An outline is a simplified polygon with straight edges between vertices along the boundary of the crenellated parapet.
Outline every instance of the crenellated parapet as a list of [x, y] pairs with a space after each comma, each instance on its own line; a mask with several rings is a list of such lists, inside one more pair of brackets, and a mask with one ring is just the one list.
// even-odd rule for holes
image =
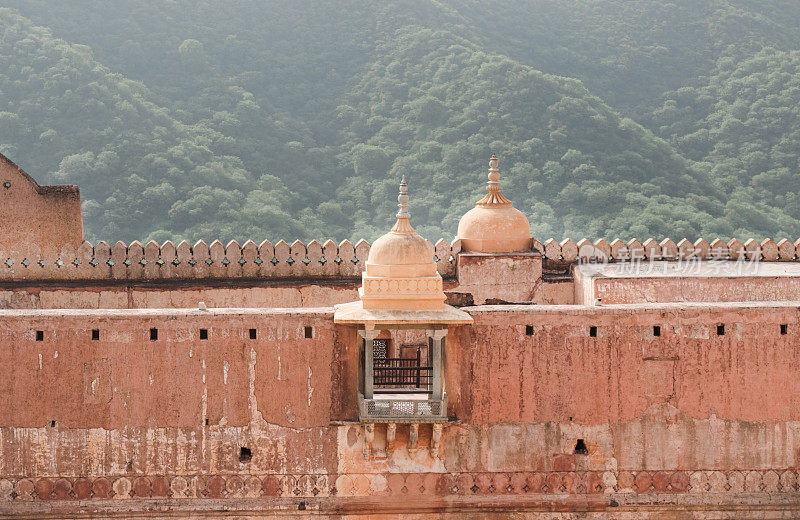
[[[201, 279], [225, 278], [236, 279], [285, 279], [330, 278], [354, 279], [360, 277], [372, 245], [363, 239], [354, 244], [347, 239], [337, 243], [329, 239], [321, 243], [315, 240], [305, 243], [297, 239], [290, 244], [282, 240], [275, 243], [265, 240], [259, 244], [249, 240], [240, 245], [236, 240], [225, 244], [217, 240], [209, 244], [201, 240], [193, 244], [183, 241], [176, 245], [170, 241], [159, 244], [153, 241], [143, 244], [137, 241], [126, 244], [119, 241], [111, 245], [103, 241], [94, 244], [86, 242], [76, 249], [70, 243], [58, 248], [29, 243], [0, 244], [0, 280], [120, 280]], [[460, 240], [452, 243], [440, 238], [435, 244], [430, 244], [438, 272], [444, 277], [455, 277], [455, 258], [460, 251]]]
[[800, 259], [800, 239], [794, 241], [784, 238], [777, 242], [768, 238], [761, 241], [750, 239], [743, 243], [737, 239], [732, 239], [728, 242], [718, 239], [709, 242], [701, 238], [693, 242], [684, 238], [677, 243], [671, 239], [665, 239], [659, 242], [651, 238], [644, 240], [632, 239], [626, 242], [618, 238], [610, 242], [600, 239], [593, 242], [585, 238], [577, 242], [567, 239], [559, 242], [551, 238], [542, 243], [533, 238], [533, 248], [541, 253], [546, 260], [563, 263], [586, 262], [617, 262], [651, 260], [670, 261], [703, 260], [722, 260], [779, 261], [794, 261]]
[[[354, 244], [347, 239], [337, 243], [332, 240], [303, 242], [297, 239], [290, 244], [283, 240], [274, 243], [265, 240], [259, 244], [249, 240], [240, 245], [236, 240], [223, 244], [219, 239], [209, 244], [201, 240], [193, 244], [186, 241], [157, 243], [153, 241], [142, 244], [138, 240], [129, 244], [119, 241], [111, 245], [104, 241], [93, 244], [86, 241], [77, 249], [71, 245], [41, 247], [35, 243], [0, 244], [0, 280], [136, 280], [229, 278], [234, 279], [301, 279], [308, 278], [353, 279], [361, 277], [372, 244], [362, 239]], [[800, 241], [766, 239], [760, 242], [753, 239], [742, 242], [736, 239], [725, 242], [719, 239], [709, 242], [701, 238], [693, 243], [685, 239], [676, 242], [668, 238], [659, 242], [653, 239], [625, 241], [618, 239], [609, 242], [604, 239], [594, 241], [566, 239], [560, 242], [552, 238], [542, 242], [534, 238], [531, 252], [539, 252], [545, 262], [565, 266], [581, 262], [691, 261], [714, 260], [722, 261], [791, 262], [800, 260]], [[444, 278], [455, 278], [457, 259], [462, 250], [459, 238], [451, 242], [441, 238], [432, 247], [438, 272]]]

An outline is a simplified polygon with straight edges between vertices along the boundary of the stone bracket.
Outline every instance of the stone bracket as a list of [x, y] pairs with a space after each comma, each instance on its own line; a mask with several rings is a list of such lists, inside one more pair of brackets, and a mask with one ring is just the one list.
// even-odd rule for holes
[[[385, 453], [389, 458], [395, 452], [403, 439], [397, 439], [398, 423], [388, 422], [389, 423], [366, 423], [362, 424], [364, 439], [364, 444], [362, 448], [362, 452], [365, 460], [370, 460], [374, 455], [383, 451], [380, 446], [376, 446], [376, 430], [380, 425], [385, 424]], [[414, 451], [427, 448], [423, 446], [419, 446], [420, 426], [426, 427], [430, 424], [430, 441], [427, 447], [431, 457], [438, 457], [444, 430], [446, 423], [424, 423], [413, 422], [400, 424], [408, 425], [408, 435], [406, 439], [406, 446], [408, 451]]]

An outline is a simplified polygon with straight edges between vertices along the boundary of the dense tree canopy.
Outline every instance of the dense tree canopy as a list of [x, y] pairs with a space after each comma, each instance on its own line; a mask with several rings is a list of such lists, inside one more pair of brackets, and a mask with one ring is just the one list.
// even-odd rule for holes
[[221, 6], [214, 0], [71, 0], [7, 0], [0, 12], [0, 149], [42, 182], [80, 184], [89, 239], [374, 238], [390, 223], [399, 175], [409, 178], [414, 223], [428, 238], [452, 237], [459, 217], [481, 196], [488, 155], [500, 154], [504, 191], [530, 218], [536, 237], [723, 237], [800, 236], [800, 108], [800, 4], [792, 0], [604, 0], [461, 0], [449, 3], [404, 0], [380, 6], [368, 1], [236, 0]]

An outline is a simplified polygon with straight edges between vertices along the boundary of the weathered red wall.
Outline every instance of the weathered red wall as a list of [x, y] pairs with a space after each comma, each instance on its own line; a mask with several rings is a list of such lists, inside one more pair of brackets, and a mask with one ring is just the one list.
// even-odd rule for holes
[[[359, 280], [331, 280], [298, 278], [294, 280], [242, 280], [232, 279], [216, 280], [213, 286], [208, 280], [198, 281], [184, 280], [171, 284], [158, 281], [121, 282], [113, 285], [100, 284], [87, 286], [85, 280], [75, 280], [70, 283], [55, 280], [48, 283], [25, 281], [0, 281], [0, 309], [91, 309], [196, 308], [201, 300], [210, 308], [248, 308], [280, 307], [295, 308], [328, 307], [358, 299]], [[538, 281], [534, 297], [537, 304], [571, 304], [573, 297], [573, 285], [571, 281], [544, 283]], [[445, 291], [458, 305], [465, 294], [500, 296], [506, 294], [502, 287], [460, 285], [456, 282], [445, 282]]]
[[[749, 420], [800, 420], [800, 378], [800, 349], [795, 348], [800, 334], [796, 305], [751, 304], [747, 305], [727, 304], [644, 305], [612, 307], [549, 306], [530, 308], [519, 306], [495, 306], [472, 309], [475, 325], [458, 329], [457, 339], [462, 348], [460, 360], [466, 365], [450, 372], [469, 381], [469, 399], [460, 415], [475, 423], [565, 421], [570, 417], [583, 425], [628, 421], [640, 416], [650, 404], [666, 399], [694, 418], [706, 418], [713, 413], [719, 418]], [[780, 324], [787, 324], [789, 335], [780, 335]], [[590, 337], [590, 326], [597, 326], [597, 337]], [[660, 338], [653, 335], [653, 326], [661, 327]], [[533, 326], [533, 335], [525, 336], [526, 325]], [[724, 324], [724, 335], [717, 336], [718, 324]]]
[[[635, 503], [662, 504], [661, 494], [686, 494], [678, 501], [697, 505], [709, 491], [718, 492], [716, 508], [733, 507], [744, 499], [735, 493], [754, 492], [761, 504], [788, 500], [796, 490], [800, 431], [800, 355], [797, 351], [798, 309], [791, 304], [651, 305], [611, 307], [497, 306], [471, 308], [474, 326], [453, 328], [446, 338], [447, 389], [456, 423], [445, 427], [440, 447], [432, 449], [431, 426], [421, 425], [418, 447], [410, 448], [408, 426], [399, 425], [394, 450], [387, 449], [385, 425], [376, 426], [368, 460], [364, 458], [365, 430], [355, 422], [358, 381], [358, 338], [353, 328], [333, 326], [331, 309], [276, 309], [85, 311], [0, 311], [0, 513], [19, 511], [20, 498], [193, 497], [218, 500], [252, 497], [301, 498], [331, 512], [354, 497], [386, 497], [382, 507], [422, 488], [430, 511], [443, 511], [444, 504], [480, 504], [502, 492], [518, 510], [527, 496], [554, 492], [570, 498], [559, 507], [574, 511]], [[240, 446], [252, 448], [254, 460], [244, 463], [237, 459]], [[590, 454], [574, 455], [576, 439], [585, 439]], [[532, 508], [538, 511], [557, 503], [544, 499]], [[150, 327], [158, 327], [159, 341], [148, 340]], [[209, 330], [209, 340], [199, 340], [199, 328]], [[44, 330], [44, 342], [35, 342], [35, 330]], [[249, 340], [248, 329], [257, 328], [259, 339]], [[716, 325], [725, 324], [725, 336], [716, 336]], [[313, 327], [313, 338], [305, 339], [305, 326]], [[94, 328], [100, 330], [100, 341], [90, 340]], [[597, 338], [588, 337], [590, 326], [597, 326]], [[653, 325], [661, 326], [661, 337], [653, 337]], [[781, 323], [788, 324], [788, 335], [780, 335]]]
[[0, 220], [3, 232], [1, 249], [10, 256], [11, 251], [27, 251], [34, 247], [36, 251], [52, 247], [56, 252], [67, 243], [76, 248], [83, 242], [83, 224], [79, 191], [77, 186], [40, 186], [14, 163], [0, 153]]
[[175, 285], [138, 283], [90, 286], [75, 284], [31, 285], [27, 283], [0, 283], [0, 309], [91, 309], [196, 308], [201, 300], [210, 308], [288, 308], [327, 307], [357, 299], [358, 283], [327, 283], [323, 281], [298, 280], [293, 282], [262, 281], [243, 283], [237, 280], [228, 280], [219, 287], [208, 284], [189, 284]]
[[790, 276], [739, 276], [734, 280], [728, 277], [680, 276], [658, 278], [634, 277], [623, 279], [595, 279], [576, 284], [580, 301], [575, 303], [593, 304], [597, 298], [601, 298], [603, 304], [627, 304], [646, 303], [693, 302], [797, 301], [800, 296], [800, 280], [797, 276], [797, 266], [793, 264], [783, 264], [791, 270]]
[[[178, 312], [120, 316], [101, 312], [86, 316], [71, 312], [54, 317], [4, 317], [0, 353], [0, 427], [16, 434], [3, 440], [0, 475], [52, 475], [111, 474], [129, 471], [149, 473], [239, 471], [238, 446], [252, 446], [254, 453], [251, 469], [276, 472], [335, 471], [335, 434], [329, 430], [332, 340], [329, 312], [300, 311], [209, 314]], [[150, 327], [158, 327], [158, 341], [149, 341]], [[91, 329], [100, 329], [100, 341], [91, 341]], [[200, 327], [209, 331], [209, 340], [199, 340]], [[35, 341], [35, 330], [44, 330], [44, 342]], [[313, 327], [313, 339], [304, 338], [305, 326]], [[249, 328], [257, 328], [258, 340], [249, 339]], [[43, 436], [50, 439], [46, 446], [38, 446]], [[103, 429], [101, 439], [90, 429]]]
[[[774, 306], [756, 303], [752, 306], [688, 304], [610, 307], [486, 307], [472, 310], [474, 326], [459, 328], [450, 342], [449, 388], [460, 419], [487, 434], [492, 470], [535, 467], [556, 469], [564, 462], [569, 468], [576, 457], [559, 457], [559, 453], [569, 454], [577, 437], [597, 446], [596, 462], [626, 469], [754, 468], [797, 467], [800, 432], [794, 423], [800, 416], [800, 353], [798, 349], [798, 310], [794, 305]], [[717, 336], [717, 324], [725, 325], [725, 335]], [[789, 335], [780, 335], [780, 324], [787, 324]], [[653, 326], [661, 326], [661, 337], [653, 336]], [[589, 327], [597, 326], [597, 338], [590, 337]], [[531, 337], [525, 334], [527, 324], [534, 328]]]

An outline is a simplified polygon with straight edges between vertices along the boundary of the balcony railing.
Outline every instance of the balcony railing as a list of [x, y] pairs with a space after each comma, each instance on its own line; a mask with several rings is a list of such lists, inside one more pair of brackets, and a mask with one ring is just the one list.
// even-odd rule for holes
[[447, 420], [447, 394], [441, 399], [434, 399], [427, 393], [419, 394], [376, 394], [373, 399], [365, 399], [363, 394], [359, 394], [359, 415], [361, 421], [398, 422], [436, 422]]
[[429, 392], [432, 381], [432, 366], [422, 366], [418, 351], [416, 358], [375, 358], [373, 372], [374, 390], [389, 390], [393, 393], [420, 393]]

